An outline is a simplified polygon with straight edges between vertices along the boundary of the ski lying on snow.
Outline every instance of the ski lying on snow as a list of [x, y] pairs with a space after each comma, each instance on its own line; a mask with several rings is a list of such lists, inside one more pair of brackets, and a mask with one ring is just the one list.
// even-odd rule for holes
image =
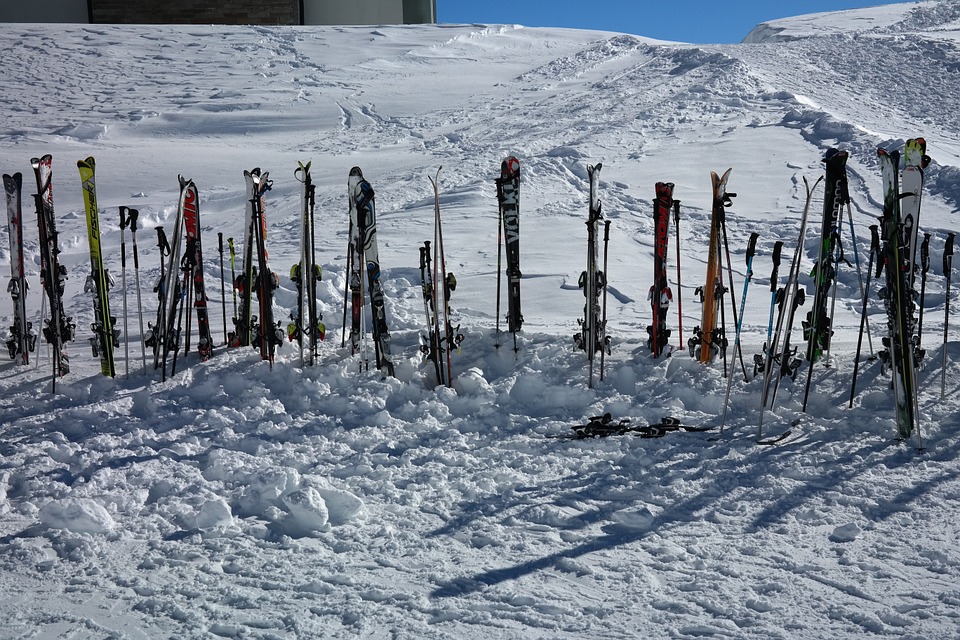
[[572, 426], [573, 433], [552, 435], [547, 437], [559, 439], [583, 439], [625, 434], [630, 433], [638, 435], [642, 438], [656, 438], [661, 437], [672, 431], [679, 431], [702, 432], [712, 430], [714, 426], [698, 426], [682, 424], [679, 419], [672, 417], [661, 418], [661, 423], [637, 426], [631, 426], [630, 419], [614, 420], [610, 413], [606, 413], [601, 416], [591, 417], [586, 424]]

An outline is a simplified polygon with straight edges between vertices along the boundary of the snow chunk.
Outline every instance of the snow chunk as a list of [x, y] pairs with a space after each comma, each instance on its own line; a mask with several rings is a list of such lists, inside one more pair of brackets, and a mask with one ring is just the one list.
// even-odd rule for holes
[[325, 501], [319, 492], [311, 486], [295, 491], [282, 497], [283, 502], [289, 510], [290, 516], [287, 523], [291, 533], [298, 533], [306, 534], [312, 532], [329, 530], [329, 513]]
[[57, 500], [49, 503], [40, 509], [39, 516], [41, 524], [52, 529], [61, 529], [76, 533], [91, 533], [96, 534], [107, 533], [113, 530], [116, 523], [104, 507], [91, 499], [83, 498]]
[[614, 521], [621, 527], [629, 529], [646, 530], [652, 526], [656, 516], [647, 506], [642, 508], [630, 511], [621, 511], [613, 515]]
[[196, 517], [196, 528], [204, 530], [229, 527], [233, 522], [233, 516], [230, 507], [223, 498], [216, 498], [205, 502], [201, 507], [199, 512]]
[[862, 531], [858, 525], [853, 523], [848, 524], [836, 527], [829, 538], [831, 542], [842, 543], [851, 542], [857, 539], [861, 535]]
[[335, 525], [343, 524], [357, 517], [362, 511], [364, 504], [362, 500], [350, 492], [331, 488], [318, 487], [316, 490], [322, 497], [326, 505], [330, 524]]

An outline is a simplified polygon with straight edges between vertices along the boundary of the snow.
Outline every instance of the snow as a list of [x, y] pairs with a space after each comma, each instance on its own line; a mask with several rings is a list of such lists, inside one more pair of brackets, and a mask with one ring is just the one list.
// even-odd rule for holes
[[[945, 398], [940, 393], [946, 289], [941, 252], [960, 208], [960, 115], [955, 78], [960, 55], [959, 4], [942, 0], [823, 14], [767, 23], [741, 45], [672, 44], [615, 33], [500, 25], [339, 27], [3, 25], [1, 169], [31, 179], [29, 158], [51, 152], [68, 312], [78, 324], [78, 339], [68, 346], [73, 370], [51, 394], [48, 355], [42, 343], [29, 366], [0, 365], [0, 637], [143, 638], [555, 638], [702, 637], [773, 638], [952, 637], [960, 624], [960, 560], [957, 523], [960, 344], [955, 326], [947, 328]], [[672, 432], [661, 438], [554, 439], [605, 411], [639, 426], [672, 414], [691, 424], [718, 425], [726, 383], [721, 362], [704, 367], [682, 351], [653, 362], [645, 345], [653, 262], [651, 201], [656, 180], [672, 181], [682, 205], [680, 233], [682, 288], [676, 283], [675, 236], [669, 246], [672, 344], [679, 345], [677, 310], [682, 303], [684, 340], [700, 318], [693, 290], [703, 282], [711, 172], [733, 167], [729, 189], [738, 194], [727, 215], [737, 303], [743, 282], [746, 239], [760, 233], [741, 337], [747, 365], [766, 339], [771, 248], [783, 239], [785, 275], [799, 234], [804, 175], [814, 181], [830, 145], [849, 150], [852, 211], [861, 262], [882, 200], [876, 148], [925, 135], [931, 157], [920, 227], [933, 235], [925, 305], [920, 407], [924, 451], [897, 441], [890, 382], [877, 361], [863, 360], [853, 407], [847, 407], [860, 318], [857, 271], [840, 265], [830, 368], [815, 366], [808, 412], [801, 412], [806, 371], [781, 385], [777, 409], [764, 415], [764, 434], [793, 430], [778, 446], [756, 446], [761, 384], [736, 370], [724, 433]], [[159, 262], [154, 226], [172, 227], [180, 173], [198, 184], [213, 335], [222, 343], [221, 276], [215, 236], [242, 238], [243, 170], [263, 166], [275, 181], [266, 206], [271, 264], [281, 277], [274, 312], [284, 321], [296, 302], [288, 270], [299, 257], [297, 162], [312, 160], [317, 193], [319, 296], [328, 331], [318, 365], [301, 369], [295, 347], [284, 345], [272, 370], [253, 349], [218, 349], [207, 363], [191, 352], [167, 381], [142, 364], [129, 255], [129, 357], [121, 344], [117, 379], [103, 378], [86, 342], [93, 311], [82, 284], [89, 264], [76, 160], [95, 155], [107, 266], [121, 273], [117, 206], [137, 207], [144, 315], [153, 320]], [[384, 380], [340, 345], [347, 230], [346, 177], [359, 164], [378, 193], [380, 250], [398, 376]], [[447, 263], [459, 280], [451, 303], [465, 337], [452, 388], [436, 388], [417, 351], [424, 324], [417, 249], [433, 232], [432, 174], [439, 168]], [[602, 162], [600, 197], [611, 224], [608, 317], [613, 344], [603, 379], [588, 389], [585, 356], [571, 347], [584, 300], [576, 284], [586, 255], [587, 164]], [[495, 348], [497, 211], [493, 178], [510, 152], [522, 161], [521, 210], [524, 327], [518, 352]], [[28, 308], [40, 325], [37, 232], [27, 228]], [[884, 311], [872, 288], [870, 353], [885, 334]], [[801, 249], [803, 283], [817, 255], [818, 240], [808, 232]], [[12, 304], [0, 296], [0, 323], [11, 324]], [[120, 288], [111, 292], [114, 314], [122, 309]], [[10, 261], [4, 228], [0, 262]], [[26, 188], [25, 220], [35, 219]], [[854, 244], [844, 226], [846, 256]]]

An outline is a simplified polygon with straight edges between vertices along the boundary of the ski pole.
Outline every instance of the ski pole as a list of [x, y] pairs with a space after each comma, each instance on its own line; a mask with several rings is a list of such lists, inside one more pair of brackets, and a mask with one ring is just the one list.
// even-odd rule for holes
[[120, 206], [119, 209], [120, 222], [121, 272], [121, 286], [123, 291], [122, 302], [124, 321], [124, 339], [125, 361], [125, 378], [129, 380], [129, 337], [126, 280], [126, 257], [125, 230], [128, 223], [126, 212], [128, 207]]
[[165, 359], [166, 344], [168, 338], [167, 333], [166, 312], [167, 288], [170, 283], [165, 267], [166, 259], [171, 253], [171, 249], [168, 239], [162, 226], [157, 226], [156, 230], [158, 235], [158, 250], [160, 262], [160, 277], [155, 290], [158, 294], [158, 311], [157, 322], [154, 328], [154, 369], [160, 368], [161, 358]]
[[950, 290], [952, 271], [952, 258], [954, 250], [955, 233], [949, 233], [945, 244], [943, 262], [944, 273], [947, 282], [945, 298], [945, 310], [944, 333], [941, 369], [941, 402], [944, 398], [945, 394], [945, 384], [949, 319], [950, 301]]
[[[734, 290], [734, 283], [732, 269], [732, 265], [729, 248], [725, 210], [724, 210], [720, 221], [721, 225], [722, 237], [725, 252], [730, 294], [734, 325], [739, 325], [737, 307], [733, 292]], [[742, 352], [738, 342], [734, 348], [735, 355], [738, 355], [745, 379], [747, 374]], [[732, 205], [731, 198], [736, 197], [736, 193], [725, 193], [724, 207], [728, 207]], [[720, 277], [722, 281], [722, 266], [721, 268]], [[721, 308], [721, 315], [723, 318], [723, 313]]]
[[[714, 284], [714, 298], [720, 311], [720, 327], [719, 331], [714, 327], [714, 336], [711, 337], [711, 350], [715, 344], [721, 351], [723, 363], [723, 374], [725, 379], [728, 374], [727, 342], [726, 335], [725, 306], [723, 302], [723, 297], [727, 290], [723, 283], [723, 256], [722, 247], [719, 246], [722, 241], [722, 237], [717, 238], [718, 249], [716, 253], [717, 261], [717, 269]], [[720, 218], [720, 227], [722, 232], [724, 226], [723, 213], [721, 209]], [[735, 369], [735, 361], [733, 365]]]
[[925, 291], [927, 274], [929, 267], [929, 245], [931, 233], [924, 233], [924, 239], [922, 242], [920, 250], [921, 254], [921, 286], [919, 302], [919, 313], [917, 331], [917, 348], [920, 348], [922, 337], [922, 329], [924, 309]]
[[145, 349], [143, 316], [139, 267], [138, 247], [136, 237], [137, 223], [139, 212], [137, 209], [127, 208], [127, 217], [131, 232], [134, 269], [139, 323], [141, 339], [140, 341], [141, 349], [143, 371], [146, 372], [146, 353]]
[[344, 292], [342, 331], [341, 348], [345, 348], [346, 342], [347, 303], [351, 292], [351, 285], [353, 274], [353, 258], [354, 244], [351, 239], [353, 234], [353, 224], [351, 219], [348, 232], [347, 263]]
[[503, 210], [503, 187], [502, 182], [498, 179], [496, 183], [498, 203], [498, 237], [497, 282], [496, 307], [495, 314], [496, 318], [495, 325], [495, 348], [499, 350], [500, 344], [500, 322], [501, 300], [501, 283], [503, 240], [503, 227], [504, 223]]
[[[867, 288], [864, 284], [861, 272], [861, 263], [860, 261], [856, 235], [854, 229], [850, 200], [848, 195], [846, 205], [848, 220], [853, 245], [855, 262], [860, 288], [861, 298], [867, 295]], [[872, 343], [870, 323], [868, 318], [866, 324], [868, 347], [872, 358], [874, 353]]]
[[223, 326], [224, 344], [228, 343], [227, 321], [226, 310], [225, 287], [224, 251], [223, 240], [223, 236], [222, 232], [218, 232], [218, 246], [220, 262], [221, 288], [222, 315], [223, 319]]
[[[756, 248], [756, 244], [759, 234], [756, 232], [752, 232], [748, 242], [748, 246], [746, 254], [746, 271], [741, 300], [741, 310], [745, 308], [748, 287], [751, 281], [753, 274], [752, 265]], [[727, 381], [723, 412], [721, 420], [720, 433], [723, 432], [729, 404], [729, 400], [735, 371], [735, 367], [731, 367]], [[744, 314], [742, 312], [738, 319], [735, 337], [735, 349], [739, 346], [743, 319]]]
[[874, 260], [880, 261], [880, 243], [877, 224], [869, 227], [871, 234], [871, 242], [870, 253], [868, 261], [866, 283], [862, 291], [862, 308], [860, 328], [852, 378], [850, 398], [848, 408], [852, 408], [854, 399], [865, 324], [868, 328], [867, 317], [867, 307], [869, 290], [874, 262]]
[[[604, 250], [603, 283], [603, 297], [601, 325], [603, 332], [603, 339], [601, 344], [600, 369], [599, 380], [604, 381], [604, 372], [605, 354], [607, 350], [606, 322], [607, 320], [607, 284], [608, 252], [610, 220], [604, 220]], [[659, 304], [658, 300], [655, 304]]]
[[680, 256], [680, 233], [679, 229], [680, 211], [680, 200], [673, 200], [674, 212], [674, 217], [676, 237], [677, 296], [678, 319], [679, 339], [679, 344], [682, 349], [684, 344], [682, 329], [682, 290], [681, 279]]
[[[227, 237], [228, 247], [230, 256], [231, 272], [231, 284], [233, 307], [233, 316], [232, 320], [236, 330], [236, 326], [238, 318], [236, 281], [235, 266], [236, 251], [233, 237]], [[236, 342], [236, 336], [234, 340]]]
[[315, 212], [315, 185], [308, 179], [307, 190], [308, 208], [309, 242], [310, 272], [308, 278], [309, 285], [307, 298], [308, 302], [308, 319], [310, 323], [310, 357], [309, 364], [313, 367], [318, 356], [318, 338], [323, 340], [323, 328], [319, 325], [322, 318], [317, 309], [316, 282], [319, 272], [316, 266]]
[[[766, 340], [764, 344], [764, 351], [763, 358], [770, 358], [772, 353], [770, 342], [772, 338], [774, 316], [778, 294], [778, 275], [783, 245], [783, 241], [777, 240], [774, 246], [772, 257], [773, 268], [772, 269], [770, 283], [771, 299]], [[754, 374], [756, 375], [760, 366], [756, 366]], [[755, 359], [755, 365], [761, 363]], [[765, 366], [765, 359], [763, 363]]]

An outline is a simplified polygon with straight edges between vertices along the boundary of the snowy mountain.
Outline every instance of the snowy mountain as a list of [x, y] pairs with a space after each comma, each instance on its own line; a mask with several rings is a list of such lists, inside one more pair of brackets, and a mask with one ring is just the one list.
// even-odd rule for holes
[[[764, 23], [740, 45], [671, 44], [617, 33], [495, 25], [364, 27], [2, 25], [0, 168], [32, 185], [30, 159], [50, 152], [68, 307], [79, 333], [69, 347], [72, 370], [50, 393], [50, 360], [42, 343], [29, 366], [0, 365], [0, 638], [181, 638], [602, 638], [727, 636], [741, 638], [952, 637], [960, 624], [960, 556], [956, 549], [960, 336], [944, 322], [949, 303], [941, 256], [960, 207], [960, 2], [941, 0], [807, 16]], [[160, 259], [154, 227], [172, 228], [181, 174], [198, 185], [215, 357], [202, 363], [194, 350], [167, 381], [142, 361], [132, 270], [127, 262], [129, 341], [119, 347], [117, 379], [103, 377], [87, 343], [94, 310], [83, 288], [89, 260], [77, 160], [94, 155], [108, 268], [121, 274], [119, 206], [140, 210], [139, 253], [144, 316], [154, 318]], [[883, 198], [877, 149], [924, 135], [930, 156], [919, 230], [931, 234], [919, 398], [921, 441], [897, 442], [889, 373], [867, 355], [880, 350], [887, 319], [874, 284], [868, 298], [869, 326], [852, 409], [848, 404], [862, 308], [853, 247], [863, 264]], [[844, 220], [845, 263], [839, 265], [829, 366], [814, 366], [807, 411], [801, 411], [808, 368], [781, 383], [776, 409], [764, 415], [765, 434], [792, 433], [777, 446], [757, 446], [761, 385], [749, 365], [767, 338], [772, 248], [784, 241], [785, 272], [799, 236], [806, 178], [815, 181], [829, 147], [847, 149], [855, 240]], [[328, 332], [317, 366], [301, 368], [295, 346], [283, 346], [272, 369], [254, 350], [223, 347], [223, 308], [233, 314], [228, 272], [224, 300], [216, 236], [243, 238], [244, 170], [262, 166], [275, 182], [265, 201], [270, 262], [281, 278], [273, 311], [285, 321], [297, 302], [288, 269], [299, 259], [299, 162], [312, 161], [317, 190], [319, 297]], [[571, 440], [553, 438], [604, 412], [636, 427], [673, 415], [690, 425], [717, 426], [724, 409], [724, 364], [701, 365], [687, 354], [684, 343], [701, 317], [693, 290], [704, 284], [711, 201], [709, 173], [730, 168], [734, 204], [727, 213], [735, 299], [741, 302], [747, 238], [760, 233], [741, 329], [747, 376], [736, 366], [725, 430]], [[397, 375], [384, 380], [341, 345], [347, 246], [347, 174], [357, 164], [376, 190], [381, 261]], [[439, 167], [447, 265], [458, 277], [451, 307], [466, 339], [453, 360], [454, 386], [438, 388], [418, 349], [426, 329], [417, 248], [434, 234], [432, 176]], [[610, 222], [608, 332], [613, 340], [602, 380], [588, 389], [585, 354], [572, 348], [585, 301], [578, 285], [586, 254], [587, 164], [602, 163], [600, 197]], [[520, 157], [523, 327], [519, 352], [496, 348], [497, 174], [507, 154]], [[673, 229], [668, 254], [673, 356], [653, 361], [646, 346], [653, 264], [652, 200], [656, 181], [672, 181], [681, 205], [679, 283]], [[40, 324], [39, 252], [31, 186], [24, 191], [30, 314]], [[800, 282], [809, 289], [820, 242], [812, 222], [800, 246]], [[1, 297], [0, 327], [13, 322], [10, 297]], [[11, 260], [6, 230], [0, 232], [0, 270]], [[812, 198], [812, 220], [822, 212], [822, 187]], [[120, 315], [122, 291], [111, 291], [113, 312]]]

